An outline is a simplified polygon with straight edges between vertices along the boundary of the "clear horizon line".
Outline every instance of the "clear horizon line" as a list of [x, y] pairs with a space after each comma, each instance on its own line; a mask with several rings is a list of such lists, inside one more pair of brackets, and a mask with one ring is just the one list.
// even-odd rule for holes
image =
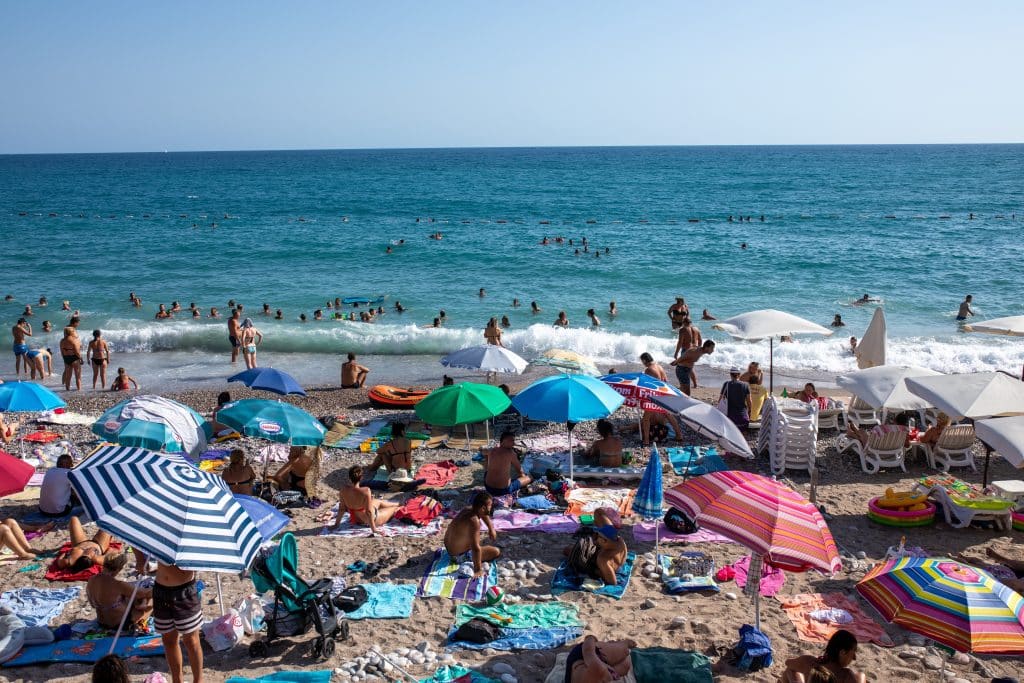
[[722, 144], [705, 144], [569, 145], [491, 145], [380, 147], [267, 148], [181, 149], [162, 149], [119, 151], [0, 152], [0, 157], [17, 156], [120, 155], [147, 154], [257, 153], [280, 152], [323, 152], [332, 151], [343, 152], [366, 151], [441, 151], [464, 150], [518, 150], [541, 149], [648, 149], [671, 148], [734, 148], [751, 147], [774, 148], [813, 147], [914, 147], [937, 146], [1007, 146], [1024, 145], [1022, 141], [1012, 142], [933, 142], [893, 143], [781, 143], [759, 144], [734, 143]]

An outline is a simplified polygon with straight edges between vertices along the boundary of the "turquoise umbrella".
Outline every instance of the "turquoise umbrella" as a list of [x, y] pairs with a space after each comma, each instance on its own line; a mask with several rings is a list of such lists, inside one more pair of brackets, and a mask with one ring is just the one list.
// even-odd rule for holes
[[212, 435], [212, 427], [200, 414], [187, 406], [160, 396], [142, 395], [120, 402], [105, 412], [91, 427], [92, 432], [105, 439], [121, 445], [171, 453], [184, 453], [193, 457], [203, 451]]
[[242, 399], [224, 405], [217, 413], [217, 421], [247, 436], [257, 437], [280, 443], [290, 443], [297, 446], [317, 446], [322, 443], [326, 430], [316, 418], [304, 410], [286, 402], [258, 399]]
[[15, 381], [0, 384], [0, 412], [38, 412], [65, 407], [66, 403], [54, 392], [39, 384], [28, 381]]

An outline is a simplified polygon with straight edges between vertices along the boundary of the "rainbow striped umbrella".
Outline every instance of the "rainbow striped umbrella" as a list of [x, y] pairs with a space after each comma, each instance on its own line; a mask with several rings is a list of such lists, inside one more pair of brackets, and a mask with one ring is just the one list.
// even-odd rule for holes
[[1003, 655], [1024, 655], [1024, 597], [998, 581], [985, 571], [944, 558], [919, 558], [905, 557], [890, 560], [875, 567], [857, 584], [857, 590], [885, 619], [961, 652], [968, 652]]

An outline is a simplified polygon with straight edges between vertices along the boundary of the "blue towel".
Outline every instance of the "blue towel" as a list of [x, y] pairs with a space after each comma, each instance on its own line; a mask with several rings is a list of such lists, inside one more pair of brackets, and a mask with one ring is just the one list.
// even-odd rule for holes
[[617, 584], [613, 586], [603, 585], [599, 588], [590, 590], [584, 586], [584, 582], [592, 580], [588, 577], [579, 575], [569, 566], [567, 560], [563, 561], [557, 570], [553, 579], [551, 593], [555, 595], [570, 591], [588, 591], [616, 599], [620, 599], [628, 586], [636, 556], [634, 552], [629, 552], [626, 561], [617, 573]]
[[557, 505], [542, 494], [537, 494], [518, 498], [518, 507], [529, 510], [545, 510], [557, 508]]
[[730, 469], [717, 453], [715, 447], [704, 447], [687, 446], [670, 448], [666, 451], [674, 471], [678, 476], [696, 476]]
[[332, 675], [332, 669], [307, 671], [309, 670], [279, 671], [257, 678], [251, 678], [235, 676], [228, 678], [225, 683], [329, 683]]
[[346, 617], [351, 620], [367, 619], [406, 618], [411, 617], [416, 590], [416, 585], [402, 585], [385, 583], [362, 584], [368, 595], [367, 602], [354, 611], [346, 613]]
[[447, 647], [479, 650], [490, 649], [507, 651], [512, 650], [542, 650], [558, 648], [581, 637], [583, 633], [583, 627], [564, 627], [519, 629], [503, 627], [499, 629], [499, 638], [487, 643], [477, 643], [466, 641], [452, 641], [451, 637], [456, 629], [450, 631]]
[[47, 626], [52, 619], [60, 616], [67, 604], [79, 596], [81, 588], [77, 586], [60, 589], [41, 589], [28, 587], [7, 591], [0, 595], [0, 605], [7, 607], [12, 611], [28, 626]]
[[440, 667], [433, 676], [420, 680], [419, 683], [450, 683], [465, 675], [469, 674], [471, 683], [499, 683], [501, 682], [474, 671], [458, 665]]
[[[16, 657], [3, 663], [3, 668], [54, 662], [65, 663], [94, 663], [108, 654], [113, 638], [108, 637], [88, 640], [64, 640], [42, 645], [25, 646]], [[121, 636], [113, 652], [125, 660], [131, 657], [162, 656], [164, 652], [161, 638], [158, 634], [138, 637]]]

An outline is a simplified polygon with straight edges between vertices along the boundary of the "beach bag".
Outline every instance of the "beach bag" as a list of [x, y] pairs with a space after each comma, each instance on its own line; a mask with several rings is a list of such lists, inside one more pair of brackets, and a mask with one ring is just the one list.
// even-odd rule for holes
[[692, 534], [699, 530], [699, 526], [684, 512], [674, 507], [670, 507], [664, 517], [665, 526], [673, 533], [684, 535]]
[[298, 491], [279, 491], [274, 493], [271, 501], [274, 506], [279, 509], [283, 509], [300, 508], [305, 506], [303, 499], [302, 493]]
[[223, 651], [231, 648], [240, 640], [244, 633], [244, 629], [242, 619], [236, 610], [230, 609], [227, 613], [202, 626], [203, 636], [214, 651]]
[[253, 635], [259, 632], [263, 628], [264, 622], [264, 616], [263, 605], [258, 595], [251, 594], [242, 598], [234, 605], [234, 609], [239, 615], [241, 619], [244, 632], [247, 635]]
[[451, 636], [451, 640], [458, 641], [466, 641], [481, 644], [489, 643], [499, 638], [499, 627], [492, 623], [486, 620], [478, 618], [474, 618], [464, 624], [455, 631]]
[[576, 573], [582, 576], [593, 576], [596, 572], [596, 558], [599, 550], [595, 539], [592, 534], [588, 534], [582, 536], [577, 539], [571, 549], [567, 560], [569, 567], [573, 569]]
[[275, 605], [271, 603], [264, 606], [264, 618], [267, 623], [273, 623], [274, 631], [277, 636], [292, 636], [304, 633], [309, 629], [305, 611], [290, 612], [285, 609], [283, 605]]
[[338, 593], [332, 600], [335, 607], [347, 613], [355, 611], [367, 602], [368, 598], [368, 594], [366, 590], [363, 586], [352, 586]]
[[738, 668], [745, 671], [755, 672], [771, 666], [773, 662], [772, 651], [770, 641], [766, 635], [752, 626], [744, 624], [739, 630], [740, 639], [733, 649], [729, 663]]

